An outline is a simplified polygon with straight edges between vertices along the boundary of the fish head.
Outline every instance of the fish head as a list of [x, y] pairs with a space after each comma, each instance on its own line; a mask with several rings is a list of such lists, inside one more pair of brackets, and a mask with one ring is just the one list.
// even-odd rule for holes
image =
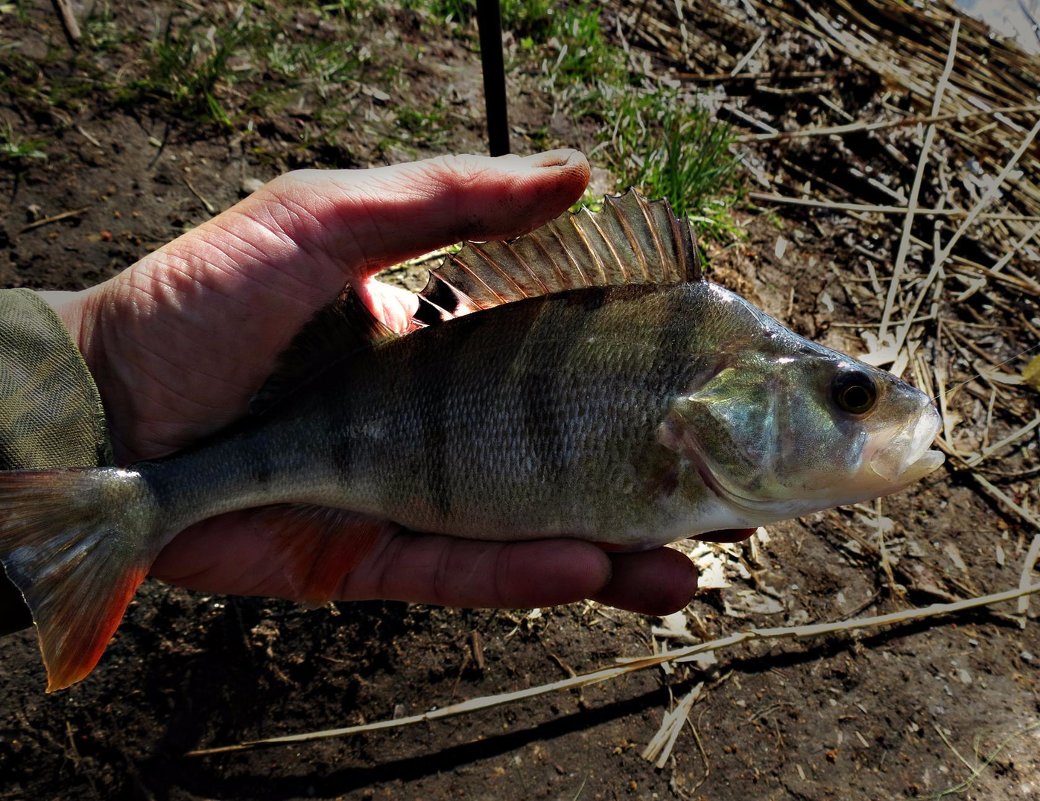
[[756, 525], [894, 493], [935, 470], [945, 461], [941, 452], [930, 448], [942, 421], [927, 395], [893, 375], [802, 338], [767, 318], [757, 335], [733, 341], [720, 356], [717, 364], [692, 392], [674, 400], [658, 438], [685, 458], [685, 463], [726, 508], [728, 524]]

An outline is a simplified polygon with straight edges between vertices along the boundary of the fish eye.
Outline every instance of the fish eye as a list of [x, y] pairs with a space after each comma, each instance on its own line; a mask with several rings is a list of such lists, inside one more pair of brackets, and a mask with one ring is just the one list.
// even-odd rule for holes
[[878, 399], [878, 390], [874, 380], [869, 374], [861, 370], [852, 369], [840, 371], [834, 379], [832, 385], [832, 397], [839, 408], [852, 415], [865, 415], [873, 409]]

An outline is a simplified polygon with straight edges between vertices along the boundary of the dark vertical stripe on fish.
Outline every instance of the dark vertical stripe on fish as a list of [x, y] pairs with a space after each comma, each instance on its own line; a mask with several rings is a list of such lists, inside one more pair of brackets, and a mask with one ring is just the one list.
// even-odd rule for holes
[[689, 319], [690, 305], [684, 291], [680, 288], [675, 291], [657, 293], [654, 298], [660, 310], [658, 320], [647, 323], [656, 326], [658, 333], [647, 369], [647, 377], [654, 387], [663, 379], [667, 387], [675, 384], [666, 377], [677, 375], [680, 370], [693, 366], [685, 361], [676, 359], [676, 340], [681, 330], [693, 328], [698, 322]]
[[[420, 446], [417, 450], [415, 466], [417, 470], [414, 486], [426, 488], [422, 494], [442, 520], [449, 520], [452, 509], [451, 479], [448, 462], [449, 446], [446, 426], [450, 418], [449, 399], [456, 369], [456, 358], [447, 358], [437, 361], [437, 374], [431, 375], [431, 365], [418, 363], [423, 357], [421, 348], [412, 349], [409, 376], [411, 380], [409, 391], [417, 403], [418, 415], [417, 421]], [[461, 338], [452, 344], [461, 351], [466, 344]], [[466, 335], [464, 330], [459, 334]]]
[[357, 450], [361, 445], [353, 431], [356, 419], [355, 404], [355, 394], [351, 392], [327, 392], [326, 397], [332, 402], [325, 407], [325, 423], [333, 430], [340, 432], [339, 436], [333, 438], [331, 449], [332, 462], [337, 472], [338, 481], [345, 487], [353, 484], [358, 462], [358, 454]]
[[257, 443], [251, 442], [248, 449], [247, 468], [255, 485], [260, 489], [267, 490], [270, 485], [273, 474], [273, 468], [270, 451], [266, 448], [257, 447]]
[[[567, 454], [564, 445], [566, 441], [568, 420], [560, 414], [559, 403], [563, 372], [570, 363], [570, 355], [579, 344], [582, 317], [565, 313], [568, 309], [542, 302], [530, 319], [523, 339], [524, 345], [520, 350], [522, 371], [517, 389], [522, 405], [523, 440], [533, 464], [535, 477], [548, 488], [554, 485], [559, 478]], [[576, 321], [577, 328], [572, 331], [554, 324], [553, 317]], [[549, 346], [540, 330], [543, 325], [555, 334], [555, 340]], [[546, 351], [551, 349], [551, 358], [547, 358]]]

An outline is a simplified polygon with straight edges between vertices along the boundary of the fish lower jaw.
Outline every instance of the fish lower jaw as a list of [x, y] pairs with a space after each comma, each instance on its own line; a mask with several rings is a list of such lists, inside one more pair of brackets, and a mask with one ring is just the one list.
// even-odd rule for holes
[[893, 470], [890, 465], [883, 461], [873, 460], [868, 464], [870, 470], [877, 476], [901, 488], [913, 483], [938, 469], [945, 461], [945, 455], [939, 450], [929, 449], [914, 460], [904, 466], [900, 465], [897, 469]]
[[930, 448], [941, 425], [941, 419], [933, 407], [929, 406], [917, 419], [900, 427], [876, 434], [864, 448], [863, 461], [872, 475], [901, 487], [918, 480], [941, 466], [945, 459], [941, 452]]
[[865, 464], [871, 475], [893, 485], [901, 487], [914, 482], [934, 471], [944, 463], [945, 457], [941, 451], [927, 448], [927, 444], [913, 452], [900, 454], [892, 452], [893, 448], [886, 448], [869, 455], [865, 454]]

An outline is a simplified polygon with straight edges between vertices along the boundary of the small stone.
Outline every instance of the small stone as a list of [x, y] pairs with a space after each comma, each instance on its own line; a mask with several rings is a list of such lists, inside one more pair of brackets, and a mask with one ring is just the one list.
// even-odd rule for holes
[[377, 87], [367, 85], [363, 85], [361, 88], [362, 93], [370, 97], [378, 103], [382, 104], [388, 102], [391, 98], [389, 94]]
[[1036, 659], [1035, 655], [1030, 652], [1026, 650], [1022, 650], [1019, 655], [1024, 662], [1031, 663]]
[[242, 180], [239, 191], [241, 197], [245, 197], [255, 192], [264, 186], [265, 182], [260, 179], [252, 177], [247, 177]]

